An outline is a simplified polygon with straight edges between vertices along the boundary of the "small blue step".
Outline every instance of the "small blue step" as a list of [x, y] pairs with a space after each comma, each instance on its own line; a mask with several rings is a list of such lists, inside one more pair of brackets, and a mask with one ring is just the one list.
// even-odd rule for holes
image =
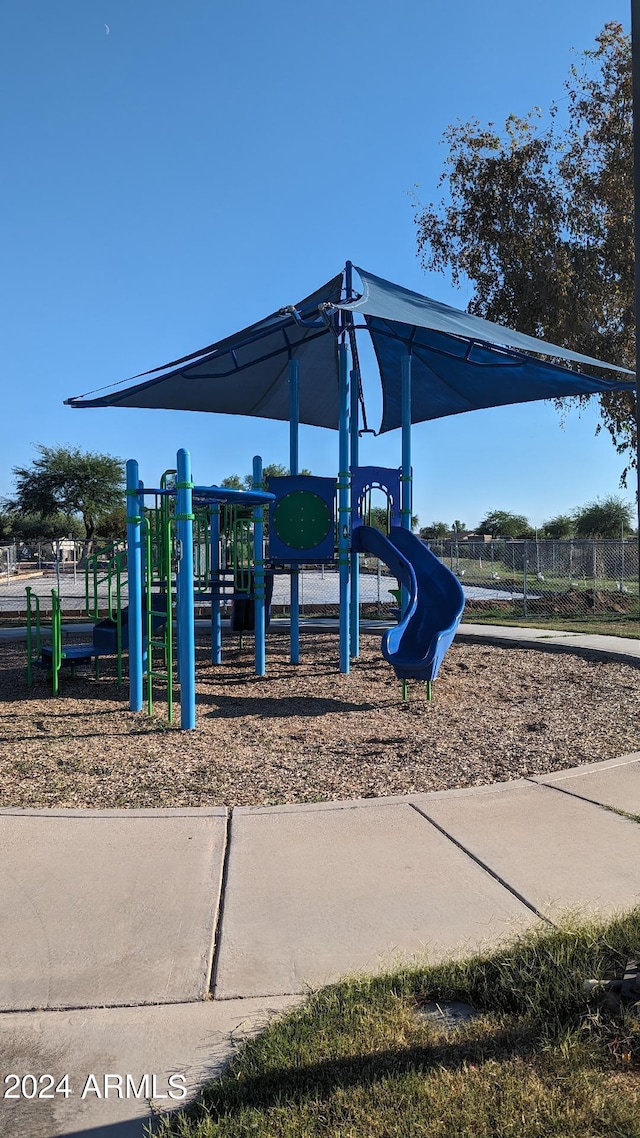
[[[93, 657], [96, 653], [92, 645], [70, 645], [62, 648], [61, 657], [61, 667], [70, 666], [83, 662], [90, 663]], [[53, 654], [51, 646], [43, 646], [41, 649], [41, 656], [43, 665], [47, 662], [51, 662]]]

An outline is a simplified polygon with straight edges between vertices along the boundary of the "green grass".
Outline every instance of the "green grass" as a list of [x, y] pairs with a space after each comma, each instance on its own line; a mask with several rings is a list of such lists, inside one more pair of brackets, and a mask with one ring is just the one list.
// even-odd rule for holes
[[636, 823], [640, 823], [640, 814], [629, 812], [622, 809], [607, 805], [602, 804], [602, 808], [626, 818]]
[[462, 619], [468, 623], [528, 628], [535, 627], [551, 630], [617, 636], [636, 639], [640, 637], [640, 619], [636, 616], [601, 619], [577, 619], [547, 618], [538, 614], [527, 619], [504, 616], [501, 612], [479, 613], [465, 611]]
[[[186, 1138], [442, 1138], [612, 1138], [640, 1138], [640, 1018], [628, 1010], [607, 1006], [607, 996], [583, 993], [583, 981], [622, 973], [628, 958], [640, 956], [640, 908], [607, 924], [567, 925], [560, 930], [529, 934], [495, 954], [372, 978], [351, 980], [323, 990], [242, 1047], [222, 1077], [209, 1085], [190, 1109], [159, 1121], [155, 1133]], [[470, 1002], [480, 1015], [462, 1026], [448, 1032], [415, 1014], [421, 1001], [453, 998]]]

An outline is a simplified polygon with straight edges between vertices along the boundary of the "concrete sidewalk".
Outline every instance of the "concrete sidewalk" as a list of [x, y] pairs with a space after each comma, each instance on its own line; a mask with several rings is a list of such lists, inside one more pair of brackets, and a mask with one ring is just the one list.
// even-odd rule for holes
[[[554, 920], [567, 908], [607, 914], [640, 902], [640, 823], [612, 811], [640, 812], [640, 754], [496, 786], [393, 798], [261, 808], [136, 811], [31, 811], [6, 809], [0, 812], [0, 859], [5, 871], [0, 942], [1, 1076], [53, 1076], [38, 1087], [54, 1097], [32, 1099], [33, 1079], [23, 1079], [20, 1099], [0, 1099], [0, 1131], [4, 1138], [53, 1138], [84, 1134], [91, 1138], [139, 1138], [153, 1097], [159, 1110], [179, 1104], [183, 1085], [190, 1093], [222, 1068], [238, 1041], [302, 998], [309, 989], [355, 971], [373, 971], [407, 961], [432, 961], [494, 945], [519, 929]], [[54, 1087], [68, 1073], [68, 1096]], [[0, 1082], [4, 1093], [16, 1081]]]
[[462, 623], [458, 630], [457, 639], [463, 642], [474, 642], [514, 647], [536, 648], [542, 650], [558, 651], [582, 654], [625, 663], [640, 665], [640, 640], [624, 637], [553, 630], [540, 628]]
[[[356, 971], [373, 971], [407, 961], [430, 961], [491, 946], [522, 928], [553, 921], [566, 909], [605, 914], [640, 903], [640, 823], [615, 811], [640, 816], [640, 752], [605, 762], [493, 786], [392, 798], [261, 808], [124, 811], [0, 809], [0, 864], [4, 867], [0, 928], [0, 1116], [2, 1138], [141, 1138], [151, 1099], [159, 1110], [179, 1106], [184, 1086], [189, 1095], [223, 1068], [239, 1041], [300, 1000], [309, 989]], [[639, 665], [640, 641], [527, 628], [461, 625], [460, 640], [582, 653]], [[16, 639], [21, 630], [5, 629], [0, 640]], [[314, 622], [323, 630], [336, 622]]]

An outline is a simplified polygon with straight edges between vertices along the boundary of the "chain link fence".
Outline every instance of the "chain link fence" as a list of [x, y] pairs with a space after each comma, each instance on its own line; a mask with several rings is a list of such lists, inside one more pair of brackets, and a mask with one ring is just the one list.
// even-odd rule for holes
[[[472, 621], [475, 616], [494, 619], [514, 618], [541, 621], [551, 619], [615, 621], [639, 614], [638, 544], [636, 540], [494, 540], [489, 542], [444, 540], [427, 543], [433, 551], [459, 577], [466, 595], [465, 620]], [[43, 615], [50, 611], [52, 587], [58, 589], [65, 617], [85, 615], [85, 575], [79, 562], [81, 545], [62, 541], [59, 552], [51, 542], [28, 546], [15, 543], [0, 547], [0, 617], [24, 617], [27, 585], [40, 596]], [[378, 559], [359, 556], [361, 616], [366, 619], [393, 619], [397, 616], [396, 580]], [[339, 603], [339, 574], [336, 566], [307, 566], [299, 572], [301, 616], [337, 616]], [[288, 615], [290, 602], [290, 574], [288, 570], [275, 573], [272, 606], [273, 615]], [[198, 615], [207, 615], [206, 599], [200, 594]], [[106, 584], [101, 587], [106, 605]], [[126, 584], [122, 596], [126, 604]]]
[[[459, 577], [466, 596], [465, 619], [470, 622], [475, 618], [543, 620], [550, 619], [615, 621], [639, 614], [638, 544], [635, 538], [626, 540], [493, 540], [489, 542], [444, 540], [427, 543], [434, 553]], [[360, 592], [361, 614], [364, 618], [392, 619], [396, 615], [398, 582], [383, 564], [373, 558], [360, 557]], [[339, 590], [337, 568], [305, 568], [300, 574], [300, 594], [302, 614], [309, 616], [337, 615]], [[289, 599], [289, 577], [276, 577], [273, 601], [276, 613], [287, 614]]]
[[56, 588], [61, 598], [63, 612], [68, 615], [84, 615], [85, 605], [85, 573], [81, 563], [82, 543], [67, 539], [57, 541], [36, 542], [15, 542], [0, 546], [0, 617], [24, 616], [26, 612], [26, 587], [30, 586], [41, 599], [41, 609], [44, 616], [51, 612], [51, 590]]
[[433, 550], [459, 577], [467, 595], [467, 620], [474, 615], [520, 618], [549, 618], [614, 620], [638, 613], [638, 546], [636, 538], [625, 540], [504, 540], [498, 539], [487, 542], [442, 541], [430, 543]]

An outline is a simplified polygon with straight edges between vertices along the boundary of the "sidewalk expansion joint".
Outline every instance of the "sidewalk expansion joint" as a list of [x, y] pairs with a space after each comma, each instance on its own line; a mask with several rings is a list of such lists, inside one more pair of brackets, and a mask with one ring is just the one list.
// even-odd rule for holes
[[577, 792], [555, 784], [536, 781], [528, 776], [523, 776], [525, 780], [533, 785], [558, 792], [595, 806], [598, 808], [617, 815], [636, 824], [640, 823], [640, 815], [635, 814], [599, 801]]
[[0, 1029], [2, 1026], [2, 1016], [19, 1015], [31, 1016], [35, 1014], [55, 1015], [62, 1013], [81, 1011], [92, 1013], [119, 1009], [132, 1010], [139, 1008], [168, 1008], [176, 1006], [191, 1006], [215, 1003], [209, 998], [195, 997], [191, 999], [178, 1000], [172, 999], [167, 1001], [155, 1000], [142, 1000], [103, 1002], [92, 1004], [69, 1004], [50, 1006], [35, 1005], [29, 1008], [21, 1007], [5, 1007], [0, 1009]]
[[214, 928], [211, 961], [207, 989], [210, 997], [215, 998], [214, 994], [216, 985], [219, 965], [227, 887], [228, 881], [234, 807], [229, 807], [226, 823], [223, 861], [217, 917]]
[[518, 891], [481, 859], [454, 837], [416, 804], [412, 802], [411, 807], [453, 844], [499, 884], [510, 893], [537, 917], [551, 927], [556, 928], [554, 922]]
[[307, 999], [320, 989], [322, 985], [318, 987], [309, 987], [302, 989], [263, 993], [253, 993], [246, 995], [236, 993], [228, 996], [216, 996], [205, 1002], [215, 1005], [226, 1003], [254, 1002], [257, 1000], [267, 1000], [285, 998], [292, 998]]

